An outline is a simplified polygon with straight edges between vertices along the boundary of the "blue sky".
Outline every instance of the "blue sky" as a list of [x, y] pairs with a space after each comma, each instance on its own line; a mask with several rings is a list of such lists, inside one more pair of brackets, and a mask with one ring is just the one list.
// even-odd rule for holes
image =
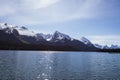
[[54, 33], [57, 30], [61, 32], [65, 33], [75, 38], [80, 39], [80, 37], [84, 36], [92, 41], [93, 43], [106, 44], [110, 45], [111, 44], [116, 44], [120, 45], [120, 4], [120, 0], [11, 0], [13, 1], [7, 0], [0, 0], [0, 22], [2, 23], [6, 22], [10, 24], [13, 24], [22, 26], [22, 25], [27, 27], [32, 30], [36, 32], [50, 33]]

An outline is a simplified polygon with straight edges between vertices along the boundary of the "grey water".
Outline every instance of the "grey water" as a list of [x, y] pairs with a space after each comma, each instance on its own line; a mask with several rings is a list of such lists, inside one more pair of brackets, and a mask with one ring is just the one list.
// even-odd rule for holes
[[114, 54], [116, 53], [111, 54], [107, 53], [89, 52], [65, 52], [39, 51], [0, 51], [0, 80], [120, 80], [120, 54]]

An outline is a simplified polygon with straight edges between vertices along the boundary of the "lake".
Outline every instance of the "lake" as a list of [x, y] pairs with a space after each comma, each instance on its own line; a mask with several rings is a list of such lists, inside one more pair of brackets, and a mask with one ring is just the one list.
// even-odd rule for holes
[[120, 80], [120, 54], [114, 54], [116, 53], [111, 54], [107, 53], [89, 52], [63, 52], [45, 51], [0, 51], [0, 80]]

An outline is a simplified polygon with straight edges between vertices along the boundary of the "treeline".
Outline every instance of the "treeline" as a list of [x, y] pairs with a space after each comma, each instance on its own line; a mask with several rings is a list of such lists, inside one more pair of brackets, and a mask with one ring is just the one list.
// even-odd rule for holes
[[120, 49], [99, 49], [98, 52], [113, 52], [120, 53]]
[[[8, 43], [0, 43], [0, 50], [31, 50], [44, 51], [82, 51], [86, 52], [86, 50], [81, 50], [74, 48], [71, 46], [58, 46], [52, 45], [46, 44], [48, 45], [44, 44], [37, 44], [39, 45], [35, 44], [18, 44], [12, 43], [6, 42]], [[92, 52], [90, 51], [95, 52], [107, 52], [114, 53], [112, 52], [116, 53], [120, 53], [120, 49], [99, 49], [97, 50], [87, 50], [88, 53], [88, 51]]]

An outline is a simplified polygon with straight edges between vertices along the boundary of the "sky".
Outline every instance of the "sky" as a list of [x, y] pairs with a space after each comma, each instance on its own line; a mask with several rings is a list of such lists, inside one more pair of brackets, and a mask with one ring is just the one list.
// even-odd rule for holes
[[44, 34], [50, 33], [54, 33], [56, 30], [69, 35], [70, 36], [74, 38], [79, 39], [83, 36], [89, 39], [91, 42], [96, 43], [103, 45], [108, 45], [115, 44], [120, 45], [120, 0], [0, 0], [0, 22], [2, 23], [6, 22], [9, 24], [13, 24], [21, 26], [25, 26], [29, 29], [35, 31], [33, 32], [46, 33]]

